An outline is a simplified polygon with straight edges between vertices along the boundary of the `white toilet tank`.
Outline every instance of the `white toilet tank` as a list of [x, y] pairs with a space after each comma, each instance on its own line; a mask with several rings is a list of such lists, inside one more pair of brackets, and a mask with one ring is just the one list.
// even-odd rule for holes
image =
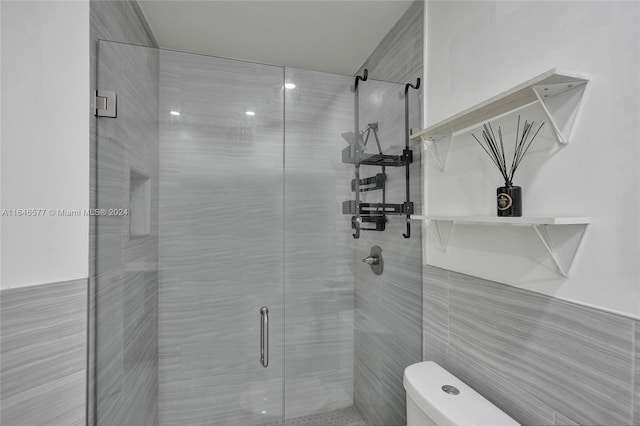
[[405, 369], [403, 383], [406, 391], [407, 417], [407, 426], [519, 426], [519, 424], [463, 382], [434, 362], [429, 361], [413, 364]]

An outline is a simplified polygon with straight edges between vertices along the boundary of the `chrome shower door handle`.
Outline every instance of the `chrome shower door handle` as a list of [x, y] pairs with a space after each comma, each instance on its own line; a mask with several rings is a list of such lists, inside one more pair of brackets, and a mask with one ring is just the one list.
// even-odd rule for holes
[[269, 311], [268, 307], [264, 306], [260, 308], [261, 321], [260, 330], [260, 362], [262, 366], [266, 368], [269, 362], [269, 319], [268, 317]]

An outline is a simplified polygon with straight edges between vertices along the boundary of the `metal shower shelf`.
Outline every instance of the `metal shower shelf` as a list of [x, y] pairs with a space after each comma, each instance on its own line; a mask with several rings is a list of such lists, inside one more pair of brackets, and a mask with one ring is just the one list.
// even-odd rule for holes
[[[399, 167], [405, 166], [408, 163], [413, 163], [413, 158], [412, 151], [408, 149], [404, 149], [402, 155], [371, 154], [359, 153], [359, 159], [358, 164], [363, 165]], [[356, 164], [355, 151], [351, 145], [343, 149], [342, 154], [342, 162], [349, 164]]]
[[379, 173], [374, 176], [360, 179], [357, 185], [356, 180], [352, 178], [351, 185], [351, 189], [354, 193], [357, 189], [361, 192], [365, 192], [377, 190], [384, 190], [387, 177], [386, 173]]
[[409, 215], [413, 214], [414, 208], [413, 202], [407, 202], [400, 204], [378, 203], [358, 203], [358, 208], [356, 208], [356, 202], [352, 200], [344, 201], [342, 205], [342, 210], [343, 214], [349, 214], [372, 215], [380, 214], [391, 215]]
[[[368, 123], [364, 129], [360, 130], [359, 119], [359, 83], [367, 81], [369, 71], [365, 69], [362, 76], [356, 76], [354, 87], [354, 131], [342, 133], [342, 137], [350, 144], [342, 150], [342, 162], [355, 165], [355, 178], [351, 182], [351, 191], [355, 193], [355, 200], [344, 201], [342, 206], [343, 214], [352, 215], [351, 220], [352, 228], [356, 231], [352, 234], [355, 239], [360, 238], [360, 231], [385, 231], [387, 215], [406, 215], [406, 233], [402, 233], [404, 238], [410, 238], [411, 234], [410, 216], [414, 211], [414, 204], [410, 200], [410, 189], [409, 166], [413, 161], [413, 153], [409, 146], [409, 108], [408, 97], [410, 88], [416, 89], [420, 88], [420, 77], [415, 84], [406, 84], [404, 89], [405, 101], [405, 146], [401, 155], [391, 155], [383, 154], [378, 135], [378, 122]], [[405, 167], [405, 202], [400, 204], [391, 204], [386, 202], [386, 167]], [[360, 193], [381, 190], [382, 203], [362, 203]], [[382, 168], [381, 172], [372, 177], [360, 178], [360, 165], [378, 166]], [[377, 154], [364, 154], [369, 138], [373, 134], [378, 150]]]

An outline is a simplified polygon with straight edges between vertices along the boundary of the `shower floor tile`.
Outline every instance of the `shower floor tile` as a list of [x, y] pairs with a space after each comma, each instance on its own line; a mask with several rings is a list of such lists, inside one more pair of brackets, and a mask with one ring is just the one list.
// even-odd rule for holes
[[286, 423], [280, 420], [272, 422], [263, 423], [257, 426], [342, 426], [366, 426], [366, 424], [359, 413], [354, 406], [329, 412], [315, 414], [307, 416], [299, 417], [286, 420]]

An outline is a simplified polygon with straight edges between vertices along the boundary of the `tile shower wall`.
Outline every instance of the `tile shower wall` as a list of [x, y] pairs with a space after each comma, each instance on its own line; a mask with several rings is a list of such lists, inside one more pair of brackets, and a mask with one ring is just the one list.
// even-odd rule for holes
[[85, 425], [86, 355], [86, 319], [87, 279], [2, 290], [0, 294], [0, 351], [2, 380], [0, 384], [0, 423], [7, 426], [16, 425]]
[[509, 286], [429, 266], [424, 268], [424, 360], [434, 360], [469, 384], [504, 411], [522, 424], [638, 424], [637, 356], [638, 350], [636, 337], [638, 322], [632, 319]]
[[[282, 417], [283, 332], [283, 68], [176, 52], [162, 51], [160, 65], [160, 139], [161, 165], [159, 339], [159, 395], [160, 425], [201, 424], [255, 424]], [[259, 363], [260, 306], [268, 306], [270, 311], [270, 360], [268, 369]], [[244, 114], [249, 108], [256, 113], [252, 118]], [[180, 111], [180, 117], [169, 115], [170, 110]]]
[[[93, 424], [96, 419], [96, 397], [100, 402], [100, 424], [137, 421], [144, 412], [150, 417], [146, 420], [153, 423], [156, 416], [156, 392], [157, 370], [153, 356], [157, 338], [154, 323], [157, 313], [154, 301], [157, 297], [157, 272], [147, 261], [157, 259], [157, 242], [145, 241], [149, 257], [143, 256], [141, 251], [125, 250], [117, 245], [117, 232], [112, 225], [101, 229], [111, 234], [109, 246], [98, 246], [96, 238], [97, 217], [90, 217], [90, 250], [89, 375], [88, 423]], [[90, 206], [96, 207], [110, 200], [126, 204], [129, 191], [129, 177], [125, 175], [123, 144], [132, 147], [140, 142], [140, 147], [155, 139], [157, 148], [157, 124], [155, 130], [144, 126], [137, 126], [133, 133], [119, 136], [113, 150], [108, 148], [112, 141], [100, 140], [106, 151], [98, 160], [96, 131], [97, 120], [90, 109], [90, 135], [91, 163]], [[90, 94], [95, 93], [98, 58], [98, 40], [110, 40], [146, 46], [157, 46], [136, 1], [109, 1], [91, 0], [90, 5], [91, 61]], [[147, 120], [153, 117], [157, 123], [157, 85], [154, 89], [147, 84], [157, 79], [157, 63], [147, 62], [148, 69], [136, 76], [123, 73], [114, 75], [124, 102], [131, 93], [140, 101], [147, 100], [141, 111]], [[151, 94], [130, 92], [131, 86], [151, 90]], [[138, 111], [126, 117], [121, 114], [119, 120], [135, 120], [139, 118]], [[116, 267], [110, 260], [119, 253], [122, 263]], [[98, 174], [98, 161], [102, 171], [113, 174], [113, 179]], [[106, 323], [96, 326], [96, 302], [100, 320]], [[96, 293], [96, 266], [101, 270]], [[137, 262], [148, 264], [144, 268], [130, 267]], [[96, 379], [105, 383], [98, 386], [99, 394], [96, 395]], [[132, 110], [129, 103], [123, 111], [131, 114]], [[157, 177], [151, 188], [157, 193]], [[109, 262], [113, 268], [100, 266], [104, 262]], [[149, 160], [157, 162], [157, 151]], [[97, 199], [96, 192], [107, 198]], [[157, 218], [156, 204], [152, 215]], [[115, 90], [114, 87], [100, 87], [107, 90]], [[102, 335], [97, 343], [96, 334]], [[100, 371], [96, 371], [97, 358]]]
[[[142, 46], [157, 47], [156, 42], [136, 2], [126, 0], [118, 1], [91, 0], [90, 5], [90, 57], [91, 61], [90, 68], [90, 111], [90, 145], [91, 153], [90, 160], [91, 166], [90, 171], [91, 175], [90, 190], [90, 205], [95, 208], [96, 202], [97, 179], [96, 170], [96, 125], [97, 121], [94, 115], [93, 95], [96, 89], [96, 80], [98, 40], [107, 40], [133, 44]], [[90, 223], [90, 260], [89, 264], [91, 277], [95, 276], [95, 259], [96, 255], [95, 244], [95, 218], [92, 216]]]
[[345, 144], [340, 135], [353, 127], [353, 95], [350, 89], [354, 78], [318, 72], [287, 68], [284, 81], [296, 83], [296, 89], [285, 91], [285, 255], [284, 259], [285, 297], [285, 416], [287, 420], [316, 413], [327, 412], [353, 405], [353, 350], [354, 277], [352, 257], [352, 242], [349, 217], [341, 215], [341, 201], [349, 198], [352, 167], [341, 163], [341, 151]]
[[[354, 241], [355, 289], [355, 405], [369, 424], [406, 425], [405, 394], [402, 382], [404, 367], [421, 360], [421, 300], [422, 283], [421, 226], [413, 223], [411, 239], [405, 239], [402, 235], [406, 230], [404, 218], [391, 217], [384, 232], [363, 232], [360, 239]], [[361, 67], [369, 69], [369, 78], [403, 83], [398, 85], [369, 81], [362, 84], [360, 103], [361, 112], [360, 123], [362, 128], [370, 122], [379, 122], [381, 146], [386, 154], [399, 154], [404, 146], [404, 83], [415, 83], [417, 76], [422, 78], [423, 2], [415, 2]], [[421, 149], [414, 143], [410, 143], [414, 153], [414, 161], [411, 165], [411, 197], [418, 212], [422, 206], [421, 165]], [[404, 168], [388, 168], [388, 202], [399, 203], [404, 201]], [[377, 276], [360, 260], [368, 255], [372, 245], [379, 245], [383, 251], [385, 270], [383, 276]], [[410, 127], [421, 127], [420, 91], [411, 90]], [[380, 167], [361, 167], [361, 176], [365, 177], [380, 172]], [[379, 193], [366, 194], [365, 201], [378, 203]], [[366, 150], [375, 149], [372, 143]]]

